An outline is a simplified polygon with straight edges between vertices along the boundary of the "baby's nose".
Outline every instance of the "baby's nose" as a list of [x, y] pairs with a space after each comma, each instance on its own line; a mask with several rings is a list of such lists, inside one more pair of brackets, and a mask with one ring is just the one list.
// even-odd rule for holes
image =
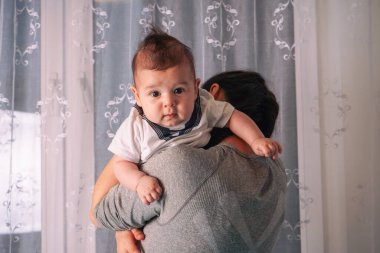
[[175, 105], [175, 100], [174, 96], [170, 94], [171, 95], [166, 95], [164, 99], [164, 106], [166, 107], [170, 107]]

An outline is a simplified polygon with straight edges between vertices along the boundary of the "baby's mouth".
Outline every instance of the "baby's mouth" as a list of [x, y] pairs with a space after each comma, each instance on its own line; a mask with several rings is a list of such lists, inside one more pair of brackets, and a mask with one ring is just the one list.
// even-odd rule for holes
[[171, 119], [177, 116], [176, 115], [175, 113], [169, 113], [171, 114], [166, 114], [165, 113], [164, 118], [169, 119]]

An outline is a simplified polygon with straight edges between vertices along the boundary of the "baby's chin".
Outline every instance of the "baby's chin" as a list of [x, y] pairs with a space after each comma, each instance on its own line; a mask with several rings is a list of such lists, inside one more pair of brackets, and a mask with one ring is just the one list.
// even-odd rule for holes
[[181, 121], [180, 123], [170, 123], [158, 124], [161, 126], [166, 128], [177, 129], [177, 128], [179, 129], [183, 128], [181, 126], [185, 125], [184, 124], [183, 125]]
[[183, 129], [185, 126], [186, 121], [182, 120], [172, 120], [174, 121], [169, 120], [171, 121], [162, 122], [159, 125], [163, 127], [169, 128], [173, 130], [176, 130]]

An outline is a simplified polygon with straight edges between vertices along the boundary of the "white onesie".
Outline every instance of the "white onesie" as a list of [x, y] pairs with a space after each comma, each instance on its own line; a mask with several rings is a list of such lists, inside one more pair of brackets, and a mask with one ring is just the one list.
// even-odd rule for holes
[[174, 127], [168, 128], [160, 126], [148, 120], [145, 116], [141, 108], [136, 105], [132, 108], [128, 117], [121, 125], [117, 131], [116, 134], [108, 148], [109, 151], [124, 159], [134, 163], [143, 163], [153, 154], [164, 148], [174, 146], [180, 144], [187, 144], [194, 147], [202, 147], [206, 145], [210, 138], [210, 132], [214, 126], [222, 128], [226, 125], [230, 118], [234, 109], [232, 105], [226, 102], [218, 101], [214, 100], [213, 96], [205, 90], [200, 87], [198, 96], [195, 103], [194, 110], [191, 117], [187, 122]]

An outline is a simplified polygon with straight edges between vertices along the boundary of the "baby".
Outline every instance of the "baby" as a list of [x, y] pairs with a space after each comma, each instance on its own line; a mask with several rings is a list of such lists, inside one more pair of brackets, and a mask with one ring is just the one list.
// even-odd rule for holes
[[281, 146], [275, 141], [264, 137], [260, 130], [250, 118], [234, 108], [227, 102], [216, 101], [207, 91], [199, 88], [200, 81], [195, 76], [195, 70], [193, 57], [189, 48], [175, 38], [165, 33], [154, 30], [142, 41], [133, 59], [132, 68], [134, 79], [134, 84], [131, 88], [136, 100], [136, 105], [132, 108], [129, 116], [121, 125], [109, 147], [110, 151], [114, 153], [116, 161], [113, 169], [116, 177], [123, 186], [131, 190], [137, 191], [139, 197], [146, 205], [160, 198], [162, 191], [157, 179], [146, 174], [138, 168], [138, 164], [143, 163], [154, 153], [171, 146], [185, 144], [197, 147], [203, 147], [209, 142], [211, 129], [215, 127], [227, 127], [236, 135], [248, 143], [257, 155], [276, 158], [281, 151]]

